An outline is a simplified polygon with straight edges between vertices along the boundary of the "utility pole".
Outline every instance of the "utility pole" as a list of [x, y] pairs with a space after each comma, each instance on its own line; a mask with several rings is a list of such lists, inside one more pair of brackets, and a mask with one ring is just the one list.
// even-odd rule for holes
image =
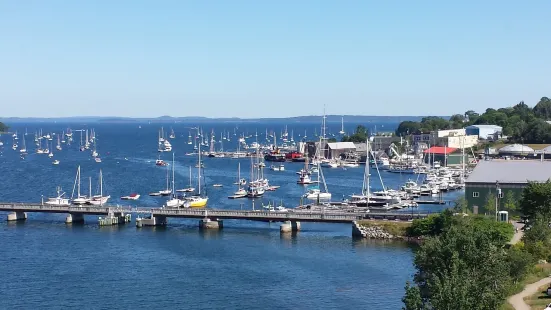
[[499, 199], [501, 192], [501, 188], [499, 187], [499, 183], [500, 182], [496, 181], [496, 190], [495, 207], [495, 218], [497, 222], [498, 220], [498, 213]]

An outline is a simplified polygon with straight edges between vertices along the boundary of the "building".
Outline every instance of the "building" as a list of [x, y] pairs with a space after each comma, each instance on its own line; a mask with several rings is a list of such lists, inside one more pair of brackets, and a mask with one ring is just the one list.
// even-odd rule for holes
[[470, 148], [478, 144], [478, 136], [476, 135], [465, 135], [461, 136], [448, 136], [441, 138], [439, 138], [439, 145], [442, 146], [446, 146], [448, 147], [461, 149], [462, 148]]
[[474, 135], [478, 136], [479, 139], [490, 140], [497, 140], [502, 134], [502, 128], [501, 126], [493, 125], [470, 125], [472, 126], [467, 126], [465, 129], [466, 135]]
[[391, 144], [400, 141], [400, 137], [390, 136], [392, 135], [386, 136], [377, 135], [375, 136], [370, 136], [370, 142], [372, 151], [373, 150], [385, 150], [389, 148]]
[[[459, 165], [463, 163], [461, 158], [463, 154], [460, 149], [437, 146], [434, 146], [424, 151], [425, 162], [431, 164], [435, 162], [440, 162], [441, 166], [448, 165]], [[464, 163], [468, 165], [468, 157], [465, 153]]]
[[466, 130], [464, 129], [452, 129], [450, 130], [438, 130], [436, 134], [437, 139], [438, 138], [442, 138], [450, 136], [465, 136], [466, 134]]
[[353, 142], [335, 142], [333, 143], [327, 143], [327, 147], [325, 153], [325, 158], [329, 159], [338, 158], [339, 158], [341, 154], [354, 153], [356, 152], [356, 147]]
[[[522, 160], [490, 160], [480, 162], [465, 182], [465, 198], [469, 207], [474, 208], [475, 206], [479, 210], [486, 205], [495, 202], [487, 200], [497, 197], [499, 208], [503, 209], [508, 200], [519, 201], [522, 196], [522, 192], [529, 182], [546, 182], [551, 176], [551, 161]], [[496, 194], [499, 190], [500, 194]]]
[[534, 149], [526, 145], [518, 144], [511, 144], [513, 145], [508, 145], [503, 147], [498, 150], [498, 154], [501, 156], [530, 156], [528, 155], [534, 156], [534, 154], [536, 154]]
[[478, 135], [466, 135], [466, 129], [453, 129], [451, 130], [442, 130], [436, 131], [426, 134], [412, 135], [414, 149], [418, 143], [424, 143], [429, 145], [446, 147], [457, 148], [469, 148], [474, 146], [478, 144]]

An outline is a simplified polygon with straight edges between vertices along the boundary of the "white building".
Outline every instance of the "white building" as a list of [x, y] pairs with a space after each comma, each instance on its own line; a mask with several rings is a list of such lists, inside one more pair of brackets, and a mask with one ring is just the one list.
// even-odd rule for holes
[[333, 143], [327, 143], [327, 147], [325, 157], [329, 159], [337, 158], [340, 156], [339, 155], [351, 152], [356, 152], [356, 147], [354, 143], [352, 142], [335, 142]]
[[470, 125], [472, 126], [468, 126], [465, 128], [467, 136], [468, 135], [476, 135], [480, 139], [493, 140], [497, 137], [501, 136], [502, 132], [502, 128], [501, 126], [493, 125]]

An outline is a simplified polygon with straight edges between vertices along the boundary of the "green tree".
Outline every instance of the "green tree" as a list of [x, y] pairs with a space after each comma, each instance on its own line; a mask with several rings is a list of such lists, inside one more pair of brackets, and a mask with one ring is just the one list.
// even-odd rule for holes
[[506, 253], [503, 249], [504, 244], [498, 243], [487, 235], [485, 231], [481, 231], [467, 222], [460, 219], [461, 223], [452, 226], [441, 235], [429, 238], [423, 243], [415, 254], [414, 261], [417, 271], [414, 277], [414, 285], [406, 286], [406, 292], [403, 301], [406, 309], [498, 309], [503, 302], [509, 285], [509, 267], [506, 262]]
[[506, 211], [512, 212], [516, 211], [518, 202], [513, 192], [511, 191], [507, 191], [504, 198], [504, 204], [503, 204]]
[[460, 196], [454, 203], [454, 209], [453, 207], [454, 212], [458, 213], [467, 214], [468, 212], [468, 205], [467, 200], [463, 197], [465, 196]]
[[352, 142], [359, 143], [366, 142], [366, 141], [368, 137], [368, 131], [366, 127], [362, 125], [358, 125], [354, 133], [350, 136], [344, 136], [341, 141], [344, 142]]
[[484, 208], [483, 212], [486, 214], [490, 214], [495, 215], [496, 197], [493, 193], [490, 192], [486, 197]]
[[551, 230], [549, 226], [549, 221], [542, 218], [538, 216], [532, 223], [530, 227], [525, 233], [522, 240], [523, 240], [526, 251], [530, 253], [535, 259], [541, 259], [550, 260], [551, 256]]
[[547, 97], [542, 97], [538, 103], [534, 106], [533, 111], [535, 115], [536, 116], [545, 120], [551, 120], [551, 100]]
[[404, 121], [399, 124], [399, 125], [395, 132], [396, 136], [404, 136], [412, 134], [416, 134], [420, 133], [420, 130], [421, 126], [419, 122], [409, 121]]
[[0, 123], [0, 132], [7, 132], [9, 128], [8, 126], [1, 122]]
[[523, 190], [522, 198], [519, 204], [520, 211], [529, 221], [529, 223], [533, 222], [540, 217], [544, 220], [551, 221], [551, 181], [549, 181], [542, 183], [534, 182], [530, 182]]

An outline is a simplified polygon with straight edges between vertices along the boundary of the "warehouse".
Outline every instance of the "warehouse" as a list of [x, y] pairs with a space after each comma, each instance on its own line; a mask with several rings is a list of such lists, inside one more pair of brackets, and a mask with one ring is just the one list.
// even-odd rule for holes
[[[521, 198], [523, 189], [527, 186], [529, 182], [545, 182], [551, 178], [551, 161], [522, 160], [492, 160], [480, 162], [465, 182], [465, 198], [470, 208], [479, 210], [489, 203], [495, 205], [494, 199], [497, 197], [499, 208], [503, 209], [508, 200], [519, 202]], [[499, 190], [500, 194], [496, 195]], [[492, 201], [487, 200], [492, 199]]]

